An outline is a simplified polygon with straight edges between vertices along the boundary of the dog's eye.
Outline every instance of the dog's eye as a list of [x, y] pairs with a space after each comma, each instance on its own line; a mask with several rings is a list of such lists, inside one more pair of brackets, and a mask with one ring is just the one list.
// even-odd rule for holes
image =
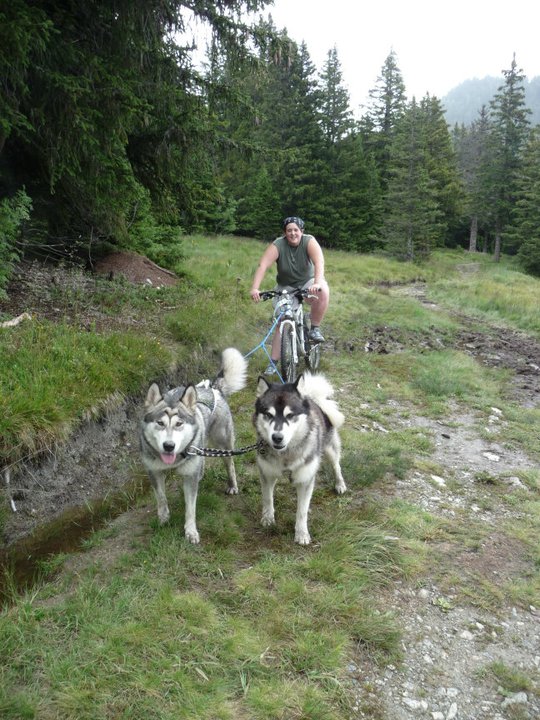
[[166, 427], [166, 424], [164, 420], [157, 420], [156, 423], [159, 427], [163, 428]]
[[285, 420], [288, 422], [294, 421], [295, 417], [296, 419], [296, 414], [292, 413], [290, 413], [285, 416]]
[[263, 416], [266, 420], [270, 420], [274, 419], [274, 417], [272, 413], [268, 412], [264, 412], [263, 415]]

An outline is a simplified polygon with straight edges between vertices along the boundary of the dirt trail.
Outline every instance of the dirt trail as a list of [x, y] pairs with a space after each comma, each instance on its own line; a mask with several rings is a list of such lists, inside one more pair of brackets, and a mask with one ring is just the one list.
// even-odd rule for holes
[[[434, 516], [478, 528], [481, 541], [469, 546], [459, 542], [431, 543], [434, 555], [433, 574], [423, 578], [421, 585], [394, 583], [385, 603], [401, 620], [403, 663], [400, 667], [390, 666], [382, 671], [360, 659], [351, 661], [349, 671], [358, 696], [358, 717], [403, 720], [424, 717], [436, 720], [520, 720], [540, 718], [540, 607], [516, 607], [503, 603], [492, 609], [465, 602], [463, 588], [468, 585], [472, 588], [471, 598], [475, 598], [475, 588], [483, 584], [497, 588], [526, 576], [528, 564], [521, 543], [509, 539], [502, 530], [504, 523], [513, 521], [519, 514], [503, 497], [529, 492], [515, 474], [519, 470], [536, 467], [526, 456], [480, 438], [479, 430], [491, 422], [504, 423], [504, 417], [498, 413], [483, 418], [454, 413], [441, 423], [419, 417], [403, 419], [398, 424], [428, 428], [436, 445], [432, 459], [444, 470], [441, 475], [413, 472], [406, 480], [373, 490], [378, 495], [384, 491], [387, 498], [394, 496], [418, 506]], [[503, 692], [489, 668], [498, 662], [523, 674], [535, 684], [534, 691]]]
[[[484, 585], [493, 589], [525, 578], [532, 560], [525, 558], [522, 544], [504, 534], [504, 526], [521, 516], [520, 506], [507, 501], [512, 495], [538, 497], [519, 480], [518, 472], [539, 467], [521, 451], [490, 441], [490, 434], [504, 428], [506, 420], [499, 408], [493, 408], [484, 416], [467, 413], [455, 406], [445, 419], [435, 420], [396, 413], [396, 426], [419, 427], [430, 431], [435, 449], [430, 461], [442, 469], [441, 474], [414, 472], [404, 481], [384, 483], [371, 491], [376, 497], [399, 497], [438, 517], [477, 529], [479, 544], [455, 541], [431, 545], [434, 553], [433, 573], [424, 578], [421, 585], [394, 583], [384, 603], [401, 619], [403, 662], [399, 667], [390, 666], [383, 670], [360, 658], [352, 658], [349, 668], [352, 684], [356, 688], [358, 717], [391, 720], [411, 720], [424, 717], [439, 720], [538, 720], [540, 716], [540, 599], [524, 608], [501, 602], [495, 607], [482, 607], [480, 591], [474, 603], [476, 589]], [[525, 408], [540, 407], [540, 343], [522, 334], [500, 328], [488, 328], [481, 333], [474, 331], [472, 322], [460, 317], [465, 327], [459, 334], [455, 346], [488, 366], [504, 368], [512, 372], [512, 398]], [[504, 666], [530, 679], [530, 687], [503, 690], [491, 668]], [[400, 341], [383, 330], [367, 341], [366, 348], [376, 352], [396, 351]], [[424, 285], [407, 288], [407, 293], [436, 308], [426, 296]], [[471, 587], [471, 602], [465, 602], [463, 587]]]

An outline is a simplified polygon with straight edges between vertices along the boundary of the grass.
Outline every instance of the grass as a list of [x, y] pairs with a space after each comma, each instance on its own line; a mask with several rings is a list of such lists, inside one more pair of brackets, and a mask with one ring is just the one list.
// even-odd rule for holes
[[[474, 268], [468, 272], [450, 273], [448, 278], [440, 277], [430, 286], [433, 298], [444, 300], [446, 304], [483, 319], [525, 331], [540, 338], [540, 318], [537, 310], [540, 305], [540, 285], [536, 279], [514, 269], [510, 263], [494, 264], [489, 257], [478, 254], [473, 256]], [[437, 254], [433, 262], [439, 264], [441, 255]], [[470, 256], [463, 267], [472, 265]]]
[[507, 696], [521, 692], [529, 693], [533, 692], [538, 695], [540, 692], [540, 687], [538, 684], [538, 676], [536, 682], [520, 669], [513, 668], [501, 661], [495, 661], [486, 666], [482, 672], [486, 675], [490, 676], [498, 685], [498, 690], [502, 695]]
[[138, 392], [144, 379], [155, 374], [164, 374], [173, 364], [173, 354], [157, 340], [132, 333], [111, 332], [106, 335], [82, 333], [72, 326], [62, 323], [56, 324], [45, 321], [35, 321], [22, 325], [16, 333], [0, 329], [0, 464], [10, 464], [28, 456], [33, 456], [64, 439], [84, 417], [98, 416], [116, 396], [126, 396]]
[[[331, 379], [347, 421], [343, 431], [343, 469], [350, 492], [337, 499], [328, 470], [323, 471], [311, 508], [312, 547], [301, 548], [293, 544], [295, 498], [285, 482], [276, 487], [276, 527], [268, 530], [259, 528], [260, 494], [253, 456], [238, 457], [237, 468], [242, 490], [237, 497], [224, 497], [221, 464], [209, 462], [197, 507], [202, 546], [188, 546], [183, 539], [183, 500], [179, 492], [170, 492], [171, 523], [160, 528], [152, 513], [144, 521], [147, 532], [124, 545], [111, 560], [104, 551], [117, 537], [109, 526], [84, 539], [82, 561], [71, 565], [62, 554], [44, 562], [43, 572], [67, 565], [57, 577], [16, 596], [0, 615], [0, 716], [9, 720], [24, 718], [108, 720], [112, 718], [227, 720], [340, 720], [354, 716], [355, 695], [346, 668], [352, 657], [384, 665], [401, 661], [399, 621], [387, 608], [395, 581], [421, 582], [428, 573], [449, 572], [447, 583], [479, 605], [494, 608], [504, 602], [531, 604], [538, 591], [538, 474], [532, 470], [519, 475], [527, 489], [506, 501], [502, 480], [486, 473], [475, 478], [479, 490], [493, 492], [493, 502], [514, 502], [521, 519], [498, 530], [522, 545], [531, 571], [505, 587], [483, 587], [476, 577], [468, 583], [440, 560], [441, 546], [480, 548], [486, 530], [457, 515], [450, 523], [399, 497], [384, 497], [384, 491], [417, 469], [440, 476], [444, 470], [432, 462], [433, 436], [406, 421], [416, 413], [436, 419], [457, 406], [486, 416], [495, 404], [505, 417], [503, 441], [538, 458], [539, 411], [524, 410], [507, 399], [507, 374], [481, 366], [475, 359], [452, 348], [452, 339], [461, 326], [455, 308], [535, 333], [534, 318], [528, 315], [540, 286], [507, 266], [495, 269], [482, 257], [442, 252], [422, 268], [375, 257], [326, 252], [332, 302], [324, 327], [330, 339], [323, 352], [322, 369]], [[82, 332], [69, 322], [23, 324], [0, 334], [0, 461], [8, 464], [64, 438], [84, 416], [99, 417], [112, 399], [139, 393], [148, 382], [179, 364], [192, 380], [215, 371], [219, 350], [233, 344], [246, 353], [258, 343], [269, 322], [269, 306], [251, 304], [248, 291], [263, 245], [248, 239], [192, 237], [182, 243], [189, 273], [175, 290], [128, 290], [120, 283], [117, 298], [106, 291], [91, 301], [107, 312], [132, 313], [138, 322], [131, 331]], [[261, 351], [251, 358], [248, 388], [231, 398], [239, 446], [252, 443], [253, 386], [267, 359]], [[66, 290], [55, 299], [63, 309], [88, 307], [88, 296]], [[423, 304], [408, 293], [408, 284], [427, 282], [438, 307]], [[495, 310], [475, 290], [477, 281], [496, 288], [500, 299]], [[499, 668], [489, 668], [507, 690], [518, 685]], [[506, 281], [525, 310], [518, 319], [505, 287]], [[365, 352], [365, 341], [376, 337], [387, 352]], [[381, 707], [364, 697], [373, 717], [383, 718]], [[462, 270], [474, 260], [473, 272]]]
[[[378, 615], [375, 601], [369, 598], [369, 589], [399, 573], [399, 549], [359, 513], [349, 517], [345, 528], [325, 527], [331, 540], [313, 552], [302, 553], [283, 538], [276, 538], [278, 546], [257, 549], [249, 567], [237, 557], [237, 547], [250, 546], [253, 531], [237, 514], [229, 515], [225, 497], [205, 493], [201, 499], [202, 531], [206, 539], [202, 548], [189, 548], [182, 539], [182, 509], [174, 512], [172, 526], [156, 529], [147, 547], [140, 548], [129, 563], [129, 573], [91, 568], [79, 577], [73, 591], [40, 604], [38, 597], [23, 599], [0, 618], [0, 646], [2, 650], [4, 691], [0, 691], [2, 717], [19, 717], [28, 710], [32, 718], [54, 716], [83, 718], [134, 717], [235, 717], [239, 703], [252, 718], [287, 717], [312, 707], [313, 717], [341, 717], [343, 666], [355, 643], [387, 658], [397, 657], [398, 634], [392, 618]], [[25, 687], [24, 696], [7, 690], [20, 683]]]

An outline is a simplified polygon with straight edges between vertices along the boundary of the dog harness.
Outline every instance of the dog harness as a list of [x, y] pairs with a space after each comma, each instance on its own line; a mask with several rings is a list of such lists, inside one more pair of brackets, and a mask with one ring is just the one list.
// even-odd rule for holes
[[216, 395], [217, 391], [212, 388], [208, 388], [204, 387], [196, 386], [197, 396], [197, 403], [203, 405], [209, 409], [212, 415], [214, 411], [216, 406]]

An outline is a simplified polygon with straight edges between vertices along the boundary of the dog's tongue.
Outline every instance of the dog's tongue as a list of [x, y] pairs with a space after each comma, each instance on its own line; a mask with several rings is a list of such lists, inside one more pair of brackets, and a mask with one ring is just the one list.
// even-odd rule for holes
[[175, 461], [176, 457], [176, 453], [161, 453], [160, 457], [165, 464], [173, 464]]

